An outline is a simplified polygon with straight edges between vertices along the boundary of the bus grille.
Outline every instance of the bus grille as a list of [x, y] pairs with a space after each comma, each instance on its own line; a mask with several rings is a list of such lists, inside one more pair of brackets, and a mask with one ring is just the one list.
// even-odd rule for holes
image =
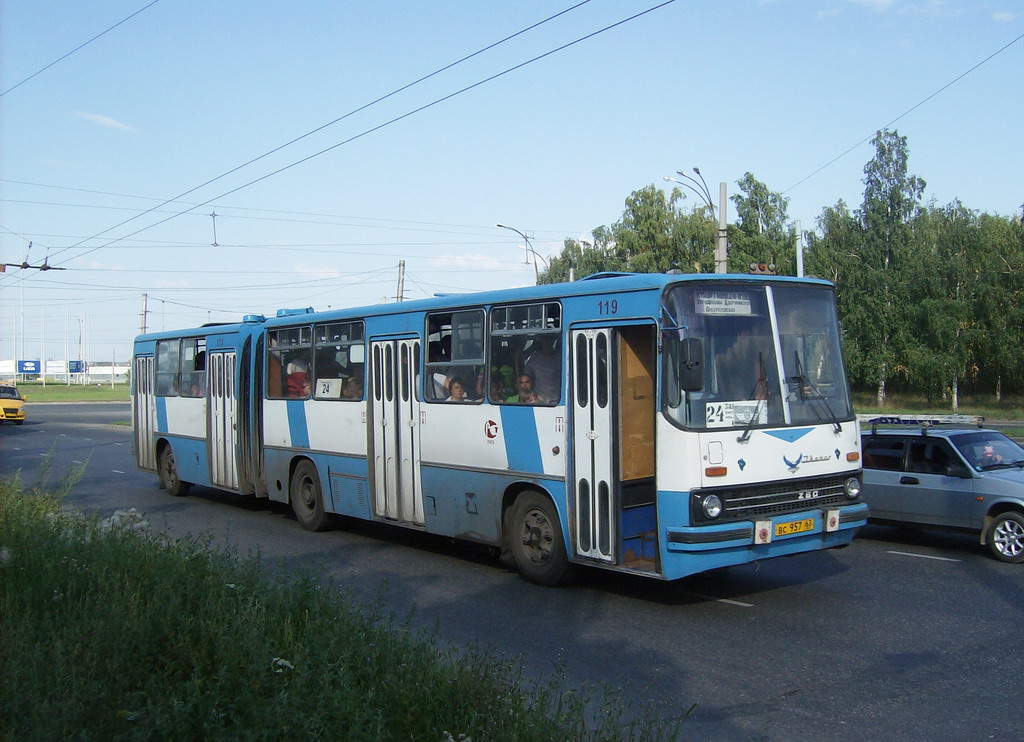
[[807, 479], [772, 484], [736, 487], [710, 488], [692, 491], [691, 499], [693, 523], [709, 522], [699, 505], [704, 497], [713, 493], [722, 499], [724, 511], [714, 522], [762, 519], [810, 509], [821, 509], [852, 504], [858, 501], [845, 498], [845, 483], [852, 473], [847, 473], [837, 476]]

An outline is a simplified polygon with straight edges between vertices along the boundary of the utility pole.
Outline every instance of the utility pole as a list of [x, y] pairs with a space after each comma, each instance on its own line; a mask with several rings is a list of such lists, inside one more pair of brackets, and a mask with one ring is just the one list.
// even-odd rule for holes
[[797, 219], [796, 224], [797, 235], [796, 233], [797, 272], [797, 277], [804, 277], [804, 248], [802, 234], [801, 221]]
[[405, 261], [401, 260], [399, 263], [399, 272], [396, 298], [396, 302], [400, 302], [404, 301], [404, 285]]
[[143, 298], [140, 329], [140, 334], [145, 334], [147, 329], [148, 299], [148, 294], [143, 292], [142, 299]]
[[721, 181], [719, 195], [719, 221], [718, 236], [715, 257], [716, 273], [723, 274], [728, 272], [728, 264], [727, 219], [727, 183]]

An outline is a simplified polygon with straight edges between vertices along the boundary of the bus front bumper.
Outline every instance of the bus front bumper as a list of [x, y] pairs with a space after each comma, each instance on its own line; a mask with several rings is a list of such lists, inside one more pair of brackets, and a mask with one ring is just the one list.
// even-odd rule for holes
[[770, 519], [751, 521], [734, 521], [721, 524], [690, 527], [666, 527], [665, 544], [668, 552], [704, 552], [741, 547], [769, 547], [763, 556], [790, 551], [786, 546], [795, 547], [801, 545], [794, 551], [803, 551], [822, 547], [823, 540], [827, 546], [849, 543], [856, 528], [866, 525], [869, 512], [868, 504], [859, 503], [825, 510], [810, 510], [778, 516]]

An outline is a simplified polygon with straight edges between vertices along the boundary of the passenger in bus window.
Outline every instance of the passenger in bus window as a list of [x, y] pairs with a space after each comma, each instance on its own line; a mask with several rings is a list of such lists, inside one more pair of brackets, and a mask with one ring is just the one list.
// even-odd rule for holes
[[317, 352], [315, 360], [315, 372], [318, 379], [324, 378], [335, 379], [345, 376], [345, 370], [335, 358], [335, 351], [329, 348], [320, 350]]
[[536, 392], [533, 387], [533, 377], [527, 373], [520, 373], [515, 380], [515, 384], [516, 394], [507, 397], [506, 402], [515, 403], [530, 403], [535, 404], [540, 403], [541, 398]]
[[286, 396], [294, 398], [299, 398], [308, 397], [310, 392], [310, 377], [308, 364], [302, 354], [297, 354], [288, 364], [286, 368], [287, 373], [286, 380]]
[[304, 398], [310, 396], [311, 386], [308, 372], [297, 371], [287, 375], [287, 396], [293, 398]]
[[345, 380], [342, 391], [342, 398], [350, 400], [360, 400], [363, 396], [363, 382], [361, 378], [357, 377], [351, 377]]
[[555, 403], [559, 400], [561, 383], [561, 362], [557, 352], [556, 345], [557, 338], [552, 335], [539, 335], [534, 338], [533, 345], [529, 350], [523, 365], [523, 371], [531, 376], [534, 381], [534, 390], [543, 402]]
[[460, 377], [452, 377], [448, 383], [448, 389], [449, 395], [445, 401], [456, 402], [460, 402], [467, 401], [465, 387]]

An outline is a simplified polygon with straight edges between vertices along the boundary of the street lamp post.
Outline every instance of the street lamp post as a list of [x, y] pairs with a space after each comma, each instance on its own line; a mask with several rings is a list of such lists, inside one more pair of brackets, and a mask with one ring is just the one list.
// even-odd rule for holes
[[[719, 192], [719, 206], [718, 210], [719, 224], [716, 237], [715, 254], [715, 273], [727, 273], [728, 246], [726, 217], [727, 203], [727, 189], [726, 182], [721, 182]], [[681, 170], [676, 170], [677, 174], [691, 182], [687, 182], [664, 176], [663, 180], [681, 185], [685, 187], [696, 194], [710, 211], [712, 218], [715, 214], [715, 206], [709, 188], [698, 167], [694, 167], [693, 170], [700, 180]]]
[[[538, 260], [540, 257], [534, 249], [527, 235], [516, 228], [500, 223], [494, 225], [499, 228], [503, 228], [514, 232], [521, 236], [525, 242], [525, 246], [527, 251], [527, 258], [526, 262], [529, 263], [529, 257], [532, 253], [534, 259], [535, 275], [536, 283], [539, 283], [539, 271]], [[549, 270], [548, 262], [544, 259], [545, 265], [545, 271]]]

